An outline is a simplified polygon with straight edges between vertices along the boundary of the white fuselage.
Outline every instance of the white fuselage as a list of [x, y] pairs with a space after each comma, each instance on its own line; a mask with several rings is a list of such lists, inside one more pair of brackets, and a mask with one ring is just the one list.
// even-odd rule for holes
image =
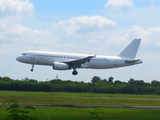
[[32, 64], [32, 67], [31, 72], [33, 72], [34, 65], [48, 65], [53, 66], [53, 69], [58, 70], [66, 70], [73, 69], [72, 75], [76, 75], [79, 73], [75, 70], [78, 68], [85, 68], [100, 69], [115, 68], [120, 67], [133, 65], [142, 63], [142, 61], [138, 59], [135, 59], [138, 49], [141, 39], [135, 39], [117, 56], [112, 56], [94, 55], [83, 54], [69, 53], [63, 53], [53, 52], [35, 51], [30, 51], [22, 53], [21, 55], [16, 58], [17, 60], [17, 61], [25, 63]]
[[[35, 51], [28, 51], [23, 53], [19, 56], [16, 59], [21, 62], [36, 65], [48, 65], [53, 66], [55, 62], [64, 62], [78, 60], [86, 57], [91, 55], [86, 54], [82, 54], [66, 53], [53, 52]], [[126, 59], [127, 61], [128, 59], [116, 56], [110, 56], [96, 55], [88, 62], [86, 62], [79, 67], [80, 68], [86, 68], [101, 69], [114, 68], [119, 67], [132, 65], [141, 63], [141, 61], [139, 61], [132, 63], [126, 63]]]

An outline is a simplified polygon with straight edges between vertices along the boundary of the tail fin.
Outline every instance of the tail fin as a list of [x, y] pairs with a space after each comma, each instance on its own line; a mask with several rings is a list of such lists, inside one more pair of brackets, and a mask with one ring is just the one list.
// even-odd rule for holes
[[139, 46], [141, 39], [134, 39], [122, 52], [117, 56], [122, 57], [133, 59], [135, 59]]

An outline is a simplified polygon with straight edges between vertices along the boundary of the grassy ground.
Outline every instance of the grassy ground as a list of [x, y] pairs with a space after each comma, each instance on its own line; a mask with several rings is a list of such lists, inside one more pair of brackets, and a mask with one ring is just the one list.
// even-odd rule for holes
[[0, 91], [0, 96], [11, 96], [9, 95], [16, 96], [41, 96], [41, 97], [45, 96], [52, 97], [52, 96], [57, 97], [67, 97], [65, 96], [70, 97], [103, 97], [118, 98], [141, 98], [156, 99], [160, 99], [160, 96], [158, 95], [140, 95], [124, 94], [105, 94], [89, 93], [78, 93], [62, 92], [31, 92], [15, 91]]
[[[121, 99], [112, 99], [96, 98], [43, 98], [35, 97], [37, 98], [29, 97], [19, 97], [15, 99], [19, 100], [19, 103], [24, 103], [41, 104], [60, 104], [73, 105], [71, 104], [78, 105], [132, 105], [149, 106], [160, 106], [160, 101], [148, 100], [143, 100]], [[10, 98], [6, 97], [0, 97], [0, 103], [2, 103], [6, 100]]]
[[57, 92], [28, 92], [10, 91], [0, 91], [0, 103], [2, 103], [9, 98], [10, 95], [15, 96], [19, 101], [19, 103], [23, 103], [44, 104], [65, 104], [84, 105], [132, 105], [149, 106], [160, 106], [160, 96], [158, 95], [142, 95], [118, 94], [105, 94], [87, 93], [75, 93]]
[[[107, 120], [105, 119], [112, 120], [136, 120], [134, 119], [139, 120], [158, 120], [160, 117], [160, 110], [136, 110], [118, 109], [109, 109], [101, 108], [103, 109], [87, 108], [51, 108], [36, 108], [36, 112], [35, 112], [31, 114], [37, 114], [38, 118], [40, 118], [40, 120], [97, 120], [94, 118], [95, 116], [92, 117], [91, 115], [92, 113], [97, 115], [97, 119], [102, 120]], [[7, 114], [8, 113], [4, 112], [6, 108], [0, 108], [0, 120], [6, 120]]]
[[[160, 110], [132, 110], [114, 109], [101, 109], [95, 110], [95, 108], [87, 108], [83, 109], [77, 108], [47, 108], [45, 109], [49, 112], [43, 112], [45, 111], [44, 108], [41, 112], [41, 115], [43, 115], [43, 119], [47, 118], [47, 113], [51, 120], [55, 119], [58, 120], [87, 120], [94, 119], [91, 117], [91, 113], [96, 113], [98, 117], [96, 118], [99, 118], [103, 120], [109, 119], [110, 120], [129, 120], [127, 119], [134, 120], [143, 120], [141, 119], [150, 120], [156, 120], [160, 118], [160, 113], [159, 115]], [[40, 107], [38, 111], [41, 109]]]
[[[81, 105], [79, 104], [88, 105], [139, 105], [152, 106], [150, 105], [156, 106], [160, 106], [160, 96], [156, 95], [136, 95], [106, 94], [84, 93], [76, 93], [54, 92], [29, 92], [7, 91], [0, 91], [0, 103], [2, 103], [9, 98], [10, 95], [15, 96], [19, 101], [19, 103], [23, 103], [48, 104], [76, 104]], [[143, 120], [141, 119], [150, 120], [156, 120], [160, 118], [160, 110], [147, 110], [125, 109], [119, 109], [97, 108], [71, 108], [51, 107], [46, 107], [42, 108], [36, 108], [36, 111], [31, 114], [37, 114], [40, 119], [41, 120], [96, 120], [91, 116], [93, 115], [97, 115], [97, 119], [102, 120], [107, 120], [105, 119], [114, 120]], [[3, 107], [0, 107], [0, 120], [6, 120], [7, 114], [8, 113], [4, 110], [7, 108]]]

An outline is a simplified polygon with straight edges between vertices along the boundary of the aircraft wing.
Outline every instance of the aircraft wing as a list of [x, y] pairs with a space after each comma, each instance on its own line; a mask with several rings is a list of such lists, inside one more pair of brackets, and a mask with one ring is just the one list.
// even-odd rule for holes
[[95, 57], [97, 55], [92, 55], [94, 56], [90, 56], [83, 58], [75, 60], [64, 62], [64, 63], [68, 64], [70, 68], [80, 68], [82, 64], [87, 63], [85, 62], [90, 62], [91, 58]]

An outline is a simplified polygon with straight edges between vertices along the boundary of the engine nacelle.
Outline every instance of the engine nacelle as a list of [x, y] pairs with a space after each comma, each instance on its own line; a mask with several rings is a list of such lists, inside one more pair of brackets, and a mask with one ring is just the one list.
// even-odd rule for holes
[[58, 70], [68, 70], [69, 68], [68, 64], [64, 63], [56, 62], [54, 62], [53, 67], [53, 69]]

